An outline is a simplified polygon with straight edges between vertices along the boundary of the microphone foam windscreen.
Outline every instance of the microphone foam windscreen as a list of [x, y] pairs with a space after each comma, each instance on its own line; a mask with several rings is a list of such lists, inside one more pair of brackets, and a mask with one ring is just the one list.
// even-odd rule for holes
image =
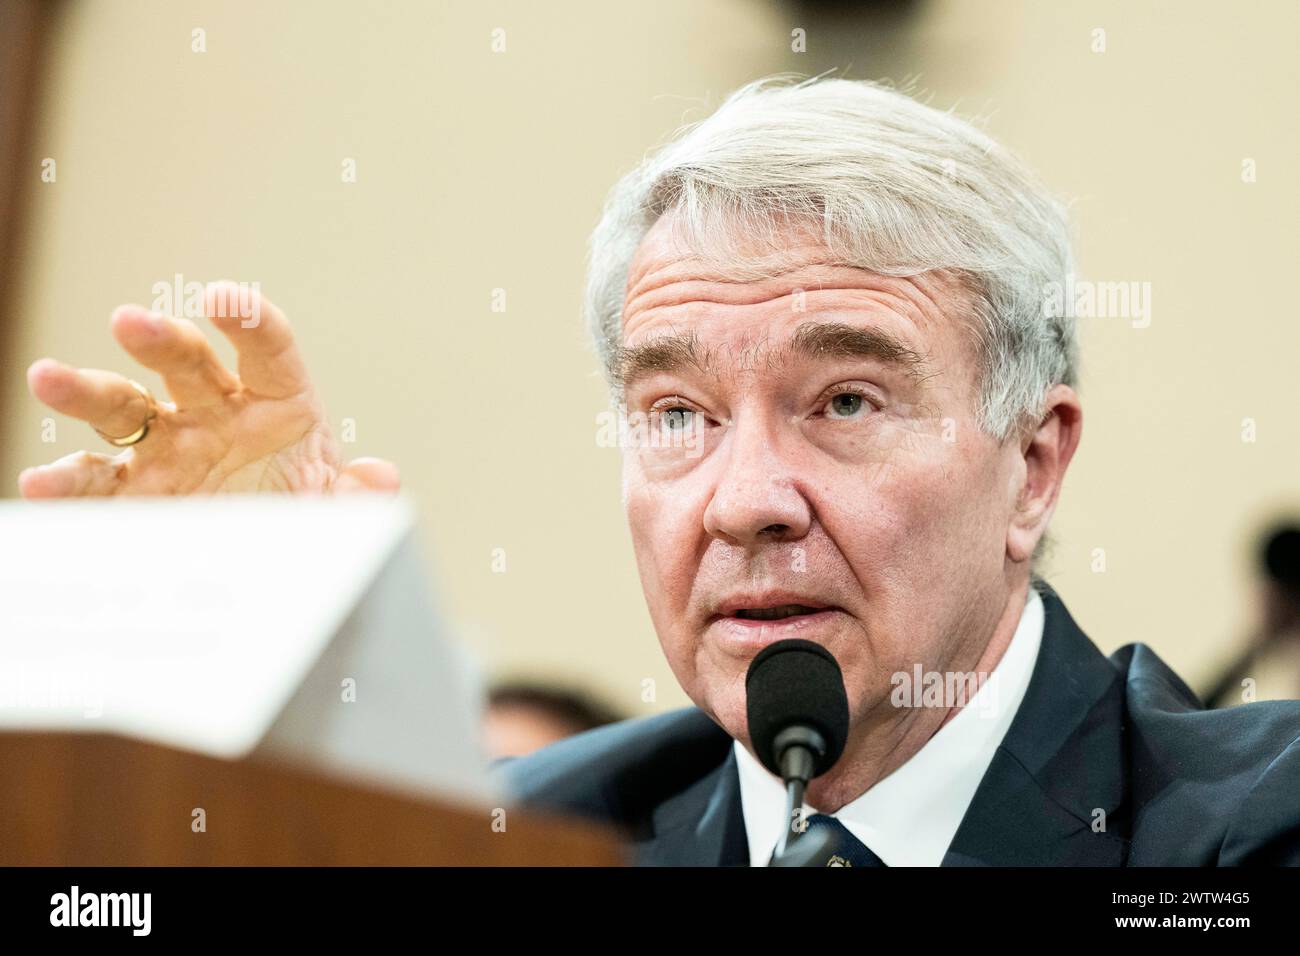
[[746, 680], [748, 729], [756, 755], [767, 769], [780, 777], [781, 773], [774, 743], [776, 736], [790, 726], [801, 725], [815, 728], [827, 742], [826, 754], [817, 760], [815, 777], [828, 770], [841, 755], [846, 741], [849, 721], [848, 704], [841, 670], [833, 655], [822, 646], [808, 640], [788, 639], [767, 646], [755, 656], [748, 669]]

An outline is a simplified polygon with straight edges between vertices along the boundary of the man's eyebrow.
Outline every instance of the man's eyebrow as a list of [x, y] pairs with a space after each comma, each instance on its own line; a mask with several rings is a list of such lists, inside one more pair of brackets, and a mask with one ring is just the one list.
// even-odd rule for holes
[[[787, 343], [767, 356], [768, 368], [779, 368], [790, 357], [871, 358], [900, 367], [914, 379], [922, 379], [928, 367], [923, 357], [887, 331], [842, 323], [813, 321], [800, 324]], [[643, 344], [618, 348], [612, 357], [610, 370], [613, 381], [622, 390], [642, 377], [659, 372], [675, 373], [690, 368], [703, 372], [713, 356], [705, 354], [694, 332], [659, 336]]]
[[610, 366], [611, 377], [617, 387], [624, 389], [640, 378], [658, 372], [676, 372], [690, 366], [702, 372], [706, 363], [695, 332], [661, 335], [641, 345], [618, 348], [611, 359]]
[[885, 330], [836, 322], [806, 322], [797, 327], [789, 344], [791, 354], [814, 358], [820, 357], [871, 358], [900, 367], [911, 376], [918, 379], [926, 372], [927, 364], [923, 357], [898, 338]]

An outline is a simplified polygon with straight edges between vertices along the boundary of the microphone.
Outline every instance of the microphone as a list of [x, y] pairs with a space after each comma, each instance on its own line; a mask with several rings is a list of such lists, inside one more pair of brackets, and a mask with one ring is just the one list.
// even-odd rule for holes
[[761, 763], [785, 782], [787, 793], [787, 811], [781, 838], [769, 866], [807, 865], [818, 856], [818, 847], [801, 845], [797, 854], [790, 850], [804, 833], [792, 827], [796, 812], [802, 809], [806, 783], [828, 771], [841, 756], [846, 742], [849, 722], [848, 703], [841, 670], [833, 655], [820, 645], [807, 640], [789, 639], [772, 643], [757, 654], [748, 668], [746, 682], [748, 731], [754, 751]]

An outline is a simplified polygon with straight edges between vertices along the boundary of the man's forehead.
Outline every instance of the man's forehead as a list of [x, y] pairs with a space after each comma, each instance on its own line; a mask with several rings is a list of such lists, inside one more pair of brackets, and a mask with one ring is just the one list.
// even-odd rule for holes
[[803, 266], [832, 264], [834, 259], [829, 250], [806, 226], [795, 223], [784, 224], [780, 233], [761, 237], [729, 236], [730, 244], [725, 251], [710, 249], [708, 253], [694, 245], [684, 233], [678, 217], [670, 214], [659, 219], [642, 240], [630, 261], [624, 302], [630, 304], [641, 295], [676, 282], [720, 281], [758, 283], [762, 278], [794, 273]]
[[[737, 258], [727, 259], [727, 250], [712, 250], [706, 255], [692, 248], [668, 219], [661, 219], [645, 237], [630, 265], [621, 318], [621, 339], [629, 344], [646, 332], [660, 333], [666, 325], [701, 324], [696, 321], [728, 306], [753, 306], [775, 318], [830, 310], [883, 311], [896, 314], [925, 337], [944, 332], [952, 315], [964, 310], [970, 298], [956, 275], [933, 271], [905, 277], [885, 275], [842, 261], [825, 244], [802, 227], [791, 226], [787, 241], [775, 244], [771, 235], [737, 247]], [[728, 313], [728, 325], [733, 324], [737, 315]]]
[[943, 345], [958, 308], [937, 298], [945, 291], [932, 285], [917, 286], [911, 280], [876, 276], [850, 267], [827, 267], [810, 272], [806, 269], [753, 281], [684, 278], [645, 292], [626, 304], [616, 372], [619, 379], [626, 379], [629, 359], [638, 359], [638, 369], [690, 364], [702, 371], [776, 369], [796, 358], [873, 357], [920, 372], [928, 354], [951, 351]]
[[916, 377], [933, 374], [929, 358], [933, 352], [957, 352], [943, 343], [967, 328], [957, 320], [970, 299], [957, 276], [936, 271], [905, 277], [883, 275], [837, 260], [830, 250], [804, 227], [791, 226], [786, 244], [774, 244], [772, 237], [739, 245], [739, 261], [728, 262], [720, 252], [705, 256], [692, 249], [673, 222], [662, 218], [644, 238], [630, 266], [622, 320], [621, 346], [611, 358], [610, 374], [625, 387], [633, 378], [655, 371], [695, 369], [710, 375], [777, 368], [798, 357], [871, 357], [896, 365]]
[[773, 337], [767, 334], [734, 336], [722, 342], [703, 342], [694, 330], [678, 330], [648, 337], [643, 341], [620, 347], [614, 360], [613, 377], [623, 389], [658, 372], [678, 374], [693, 372], [713, 378], [732, 378], [757, 371], [780, 372], [792, 363], [802, 360], [832, 361], [838, 359], [871, 360], [897, 369], [917, 383], [934, 373], [930, 361], [902, 339], [883, 328], [831, 320], [812, 320], [799, 323], [788, 335]]

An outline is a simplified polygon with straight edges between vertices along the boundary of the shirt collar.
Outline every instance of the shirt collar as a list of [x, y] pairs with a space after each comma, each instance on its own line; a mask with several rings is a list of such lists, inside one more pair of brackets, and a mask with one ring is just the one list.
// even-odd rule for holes
[[[987, 679], [967, 704], [904, 764], [832, 815], [890, 866], [940, 865], [993, 757], [1021, 704], [1037, 659], [1043, 633], [1044, 610], [1041, 598], [1032, 585], [1018, 625], [1006, 651]], [[766, 866], [784, 825], [786, 793], [783, 784], [737, 741], [733, 744], [737, 758], [742, 807], [752, 866]], [[806, 816], [819, 811], [805, 803]]]

